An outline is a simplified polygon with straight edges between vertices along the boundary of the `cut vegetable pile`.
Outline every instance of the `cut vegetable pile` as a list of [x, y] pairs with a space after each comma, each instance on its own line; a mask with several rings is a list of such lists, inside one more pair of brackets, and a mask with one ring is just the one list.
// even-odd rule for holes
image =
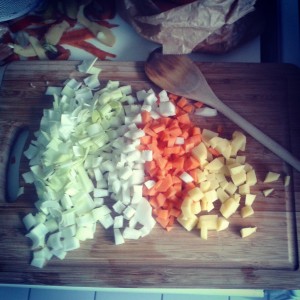
[[33, 12], [15, 20], [7, 21], [7, 30], [2, 37], [1, 42], [13, 50], [10, 54], [4, 61], [5, 64], [15, 60], [25, 59], [56, 60], [65, 60], [69, 59], [71, 54], [70, 47], [74, 47], [85, 51], [101, 60], [105, 60], [117, 56], [113, 53], [102, 50], [102, 45], [112, 47], [115, 43], [116, 37], [111, 29], [119, 25], [111, 24], [107, 21], [115, 17], [116, 7], [115, 1], [94, 0], [81, 1], [73, 0], [71, 1], [45, 1]]
[[[29, 184], [34, 184], [38, 195], [38, 201], [34, 203], [39, 212], [27, 214], [23, 220], [32, 243], [33, 257], [31, 265], [41, 268], [54, 256], [64, 259], [68, 251], [74, 250], [80, 247], [80, 243], [93, 238], [99, 222], [104, 229], [113, 231], [116, 245], [122, 244], [129, 239], [138, 239], [147, 236], [157, 223], [168, 231], [172, 229], [176, 220], [188, 231], [198, 228], [203, 239], [208, 239], [208, 231], [213, 230], [221, 231], [228, 227], [230, 217], [240, 209], [242, 219], [251, 216], [254, 212], [252, 205], [256, 197], [251, 192], [251, 187], [257, 183], [255, 171], [246, 161], [246, 157], [238, 154], [246, 148], [246, 137], [241, 132], [235, 131], [230, 140], [221, 137], [218, 132], [197, 128], [189, 118], [189, 113], [212, 117], [217, 113], [212, 109], [205, 110], [201, 103], [192, 103], [184, 98], [162, 91], [157, 95], [151, 90], [138, 91], [134, 97], [131, 86], [120, 86], [119, 81], [108, 81], [104, 87], [100, 86], [98, 76], [101, 70], [94, 66], [94, 61], [84, 61], [77, 69], [88, 74], [82, 82], [71, 78], [65, 82], [64, 87], [48, 87], [46, 94], [53, 96], [53, 108], [44, 110], [39, 129], [25, 154], [29, 161], [30, 171], [23, 174], [24, 181]], [[255, 232], [257, 227], [241, 228], [241, 236], [245, 237]], [[265, 182], [278, 180], [278, 173], [269, 173]]]

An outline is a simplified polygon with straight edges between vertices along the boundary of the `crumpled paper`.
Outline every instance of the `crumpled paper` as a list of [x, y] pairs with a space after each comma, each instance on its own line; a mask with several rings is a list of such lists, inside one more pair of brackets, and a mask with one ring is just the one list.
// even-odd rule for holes
[[[164, 12], [159, 12], [159, 9], [150, 1], [123, 0], [123, 6], [127, 19], [138, 33], [145, 38], [158, 43], [162, 45], [164, 54], [186, 54], [194, 51], [213, 52], [217, 53], [226, 52], [235, 46], [239, 41], [228, 41], [228, 39], [237, 38], [241, 39], [244, 33], [239, 30], [233, 30], [233, 26], [255, 9], [256, 0], [203, 0], [195, 1], [189, 4], [179, 6]], [[221, 47], [217, 44], [224, 43]]]

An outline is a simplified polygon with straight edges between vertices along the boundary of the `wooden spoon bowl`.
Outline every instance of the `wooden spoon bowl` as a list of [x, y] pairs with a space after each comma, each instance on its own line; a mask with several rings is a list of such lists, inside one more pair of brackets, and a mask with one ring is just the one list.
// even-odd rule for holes
[[145, 71], [149, 79], [159, 86], [161, 88], [171, 93], [198, 101], [200, 101], [216, 109], [244, 130], [263, 145], [297, 170], [300, 171], [300, 161], [284, 148], [226, 105], [216, 96], [208, 84], [204, 76], [198, 67], [185, 55], [164, 55], [158, 52], [152, 52], [145, 64]]

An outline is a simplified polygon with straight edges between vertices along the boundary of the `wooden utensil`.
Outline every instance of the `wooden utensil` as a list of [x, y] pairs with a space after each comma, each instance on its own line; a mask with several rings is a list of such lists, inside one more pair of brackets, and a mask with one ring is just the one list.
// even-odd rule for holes
[[208, 84], [204, 76], [198, 67], [185, 55], [164, 55], [154, 51], [149, 57], [145, 65], [145, 71], [150, 80], [152, 81], [160, 87], [174, 94], [202, 102], [216, 109], [244, 130], [263, 145], [292, 166], [298, 171], [300, 171], [300, 161], [284, 148], [230, 108], [217, 97]]

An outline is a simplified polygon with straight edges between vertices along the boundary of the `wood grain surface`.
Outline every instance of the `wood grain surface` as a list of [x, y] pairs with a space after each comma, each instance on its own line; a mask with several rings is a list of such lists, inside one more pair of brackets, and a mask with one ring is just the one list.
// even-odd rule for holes
[[[300, 203], [300, 176], [273, 154], [262, 146], [252, 138], [247, 136], [247, 161], [254, 166], [258, 177], [258, 183], [253, 190], [258, 196], [254, 205], [255, 215], [243, 220], [237, 212], [232, 218], [229, 230], [220, 232], [210, 232], [208, 241], [201, 240], [197, 232], [189, 233], [179, 226], [169, 233], [157, 226], [150, 235], [137, 241], [129, 241], [120, 246], [114, 246], [112, 232], [103, 230], [98, 224], [95, 240], [83, 242], [80, 249], [70, 252], [64, 261], [54, 259], [42, 270], [30, 266], [31, 255], [29, 239], [25, 237], [25, 230], [20, 219], [29, 212], [35, 212], [34, 203], [37, 199], [33, 187], [24, 185], [20, 177], [20, 184], [25, 186], [25, 193], [14, 203], [8, 203], [3, 195], [3, 177], [0, 184], [0, 283], [83, 286], [88, 287], [153, 287], [196, 288], [282, 288], [286, 289], [299, 288], [300, 280], [297, 230], [299, 233]], [[300, 127], [299, 116], [300, 91], [298, 87], [300, 83], [300, 72], [296, 67], [289, 65], [269, 64], [219, 63], [199, 63], [200, 68], [218, 97], [228, 105], [293, 153], [300, 158]], [[52, 98], [44, 95], [47, 86], [61, 86], [66, 79], [71, 78], [81, 79], [86, 76], [77, 72], [75, 67], [80, 63], [75, 61], [47, 62], [15, 62], [6, 68], [0, 92], [0, 120], [2, 125], [14, 121], [28, 126], [31, 135], [38, 129], [43, 110], [52, 106]], [[135, 90], [155, 88], [147, 79], [143, 70], [143, 63], [135, 62], [97, 62], [102, 69], [100, 77], [103, 82], [107, 80], [120, 80], [121, 84], [131, 84]], [[201, 127], [215, 130], [219, 124], [224, 127], [224, 136], [229, 137], [238, 127], [221, 115], [210, 119], [194, 118], [195, 123]], [[285, 188], [282, 180], [271, 184], [262, 184], [267, 171], [273, 171], [293, 176], [291, 186]], [[240, 226], [258, 226], [257, 234], [247, 239], [241, 239], [239, 235]], [[0, 157], [6, 157], [11, 143], [0, 143]], [[276, 190], [266, 199], [262, 194], [262, 190], [267, 187], [272, 187]], [[1, 126], [1, 136], [8, 140], [13, 139], [13, 135]], [[29, 170], [25, 157], [21, 162], [20, 173]], [[5, 168], [4, 161], [1, 161], [1, 169]]]

